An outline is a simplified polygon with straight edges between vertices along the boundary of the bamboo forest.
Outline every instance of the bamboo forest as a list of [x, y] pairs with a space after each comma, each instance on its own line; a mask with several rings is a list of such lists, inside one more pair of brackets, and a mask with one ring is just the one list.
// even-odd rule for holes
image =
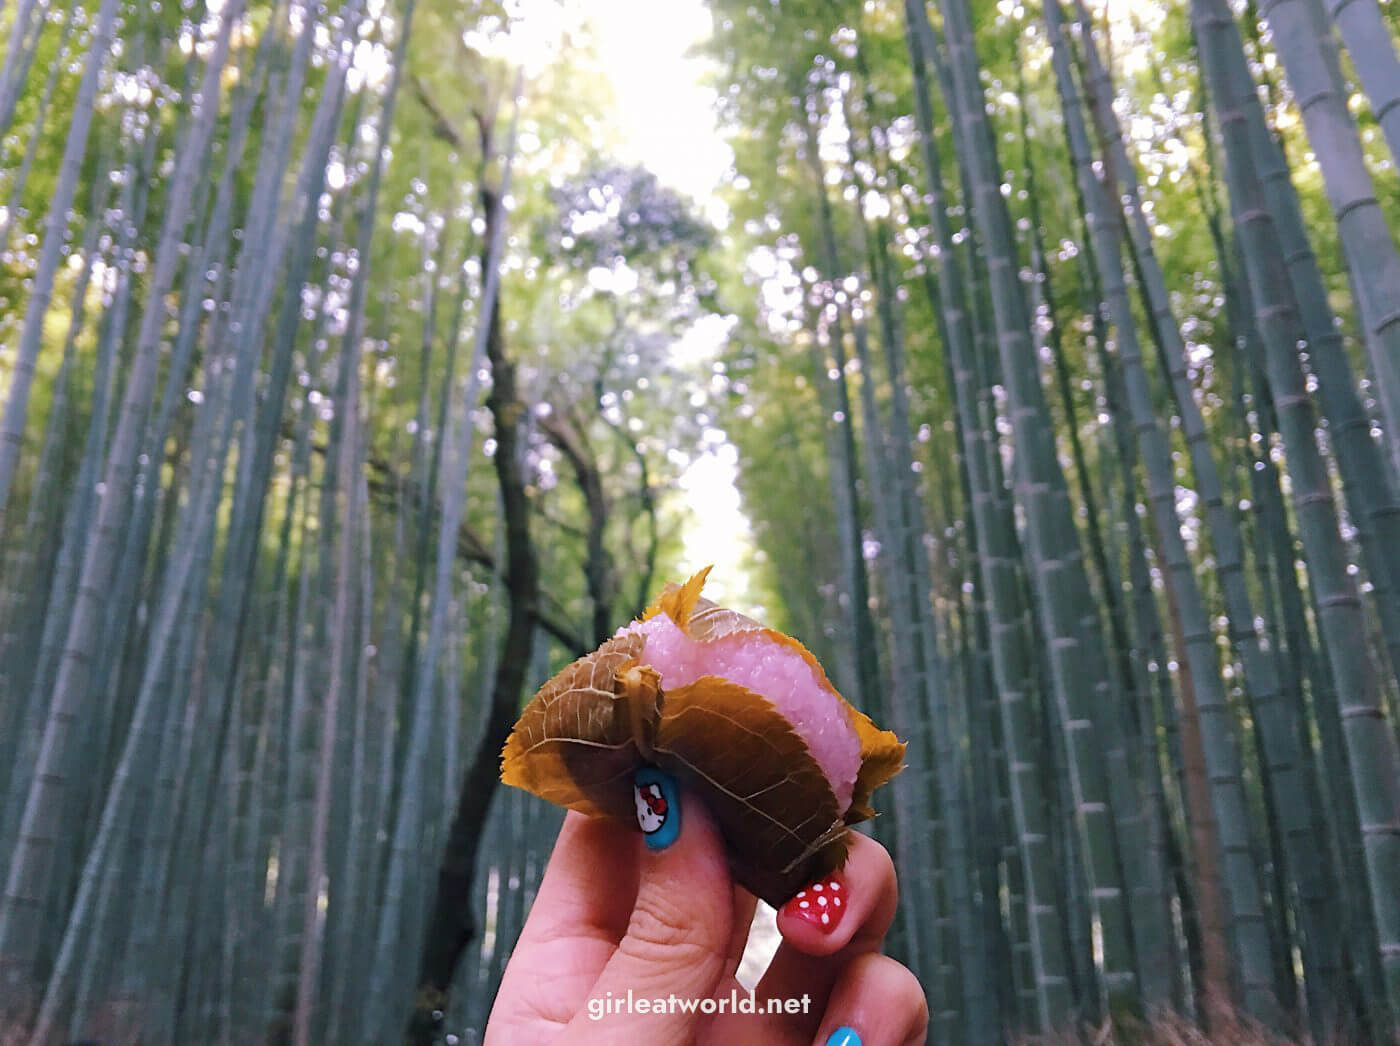
[[[894, 857], [900, 899], [882, 949], [919, 979], [932, 1043], [1396, 1044], [1400, 1027], [1400, 0], [0, 0], [0, 1045], [495, 1044], [486, 1022], [566, 813], [500, 780], [506, 736], [540, 685], [639, 617], [665, 586], [712, 564], [713, 598], [802, 641], [843, 696], [909, 745], [865, 832]], [[741, 977], [752, 988], [778, 943], [771, 909], [759, 908]]]

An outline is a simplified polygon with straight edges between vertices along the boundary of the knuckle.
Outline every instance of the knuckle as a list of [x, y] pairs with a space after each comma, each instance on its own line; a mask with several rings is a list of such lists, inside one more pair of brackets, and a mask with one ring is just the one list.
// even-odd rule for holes
[[897, 998], [911, 1012], [917, 1016], [917, 1025], [921, 1028], [928, 1026], [929, 1012], [927, 997], [921, 983], [913, 972], [906, 967], [896, 963], [898, 983], [897, 988]]
[[714, 920], [698, 919], [685, 906], [682, 898], [668, 896], [655, 891], [644, 891], [638, 898], [626, 935], [619, 944], [619, 950], [638, 960], [671, 968], [682, 966], [702, 971], [712, 967], [717, 974], [723, 963], [724, 934], [719, 933]]
[[894, 864], [888, 851], [873, 839], [861, 837], [861, 850], [860, 859], [861, 872], [859, 882], [852, 883], [852, 889], [861, 891], [869, 908], [865, 921], [852, 939], [858, 951], [873, 946], [876, 951], [893, 922], [898, 903], [899, 887]]
[[897, 902], [899, 890], [896, 870], [891, 856], [884, 846], [879, 846], [877, 852], [876, 884], [880, 893], [888, 892]]
[[886, 968], [882, 975], [886, 982], [890, 1006], [893, 1010], [907, 1015], [907, 1026], [911, 1035], [918, 1035], [926, 1031], [929, 1020], [929, 1010], [926, 994], [917, 977], [906, 967], [894, 960], [880, 955]]
[[851, 971], [853, 979], [870, 986], [878, 986], [881, 1007], [892, 1011], [920, 1017], [920, 1023], [928, 1023], [928, 1009], [927, 998], [922, 984], [910, 969], [893, 958], [879, 953], [871, 953], [854, 960]]

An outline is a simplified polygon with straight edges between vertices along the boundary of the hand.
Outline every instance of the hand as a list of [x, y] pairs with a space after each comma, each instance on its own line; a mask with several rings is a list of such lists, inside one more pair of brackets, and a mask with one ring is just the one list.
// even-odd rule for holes
[[[711, 1010], [749, 996], [735, 979], [756, 901], [730, 878], [719, 833], [698, 800], [681, 794], [669, 778], [649, 768], [647, 781], [636, 784], [640, 820], [650, 831], [644, 836], [625, 826], [572, 813], [566, 817], [535, 902], [508, 965], [486, 1028], [485, 1046], [509, 1046], [560, 1043], [568, 1046], [718, 1044], [775, 1044], [779, 1046], [903, 1046], [925, 1042], [928, 1013], [924, 992], [912, 972], [879, 952], [898, 903], [895, 873], [887, 851], [872, 839], [853, 832], [849, 859], [838, 875], [808, 887], [779, 911], [778, 925], [783, 941], [755, 991], [757, 1012], [700, 1013], [699, 999]], [[627, 1012], [621, 1005], [631, 998], [696, 1000], [694, 1012]], [[769, 999], [793, 1000], [798, 1012], [766, 1013]], [[656, 800], [656, 781], [665, 799]]]

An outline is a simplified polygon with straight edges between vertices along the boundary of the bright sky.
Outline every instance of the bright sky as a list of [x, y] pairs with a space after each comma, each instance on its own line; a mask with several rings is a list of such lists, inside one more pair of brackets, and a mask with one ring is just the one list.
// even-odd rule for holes
[[[507, 34], [490, 39], [469, 31], [468, 43], [523, 67], [526, 74], [552, 60], [562, 33], [572, 33], [585, 24], [612, 91], [613, 104], [604, 117], [603, 140], [618, 160], [646, 166], [666, 184], [689, 196], [703, 214], [719, 227], [727, 225], [730, 215], [716, 193], [732, 164], [732, 153], [716, 127], [713, 89], [705, 85], [710, 63], [689, 52], [711, 34], [711, 16], [703, 0], [514, 0], [506, 5], [514, 20]], [[738, 610], [760, 615], [746, 565], [753, 537], [736, 486], [737, 452], [719, 429], [706, 429], [703, 451], [682, 475], [680, 492], [687, 514], [681, 574], [713, 564], [706, 594]], [[696, 325], [673, 347], [674, 356], [704, 374], [723, 341], [728, 326], [713, 317]]]
[[[645, 165], [664, 182], [692, 197], [713, 222], [725, 223], [729, 215], [714, 193], [732, 164], [732, 153], [716, 128], [713, 90], [703, 84], [709, 63], [687, 53], [712, 32], [710, 14], [701, 0], [587, 0], [586, 9], [597, 32], [597, 48], [611, 79], [616, 103], [608, 119], [618, 133], [620, 159]], [[735, 485], [737, 453], [718, 431], [710, 431], [707, 451], [693, 462], [682, 477], [682, 495], [690, 513], [685, 535], [683, 573], [714, 563], [706, 594], [741, 609], [754, 609], [744, 559], [751, 545], [751, 532]], [[694, 331], [676, 351], [700, 366], [707, 363], [724, 335], [724, 325], [712, 322]]]
[[613, 85], [616, 105], [608, 120], [620, 130], [625, 159], [645, 164], [667, 183], [706, 205], [732, 162], [732, 154], [716, 129], [713, 112], [714, 91], [701, 83], [709, 67], [704, 59], [687, 55], [690, 49], [710, 36], [711, 18], [702, 0], [590, 0], [587, 9], [597, 30], [597, 46]]

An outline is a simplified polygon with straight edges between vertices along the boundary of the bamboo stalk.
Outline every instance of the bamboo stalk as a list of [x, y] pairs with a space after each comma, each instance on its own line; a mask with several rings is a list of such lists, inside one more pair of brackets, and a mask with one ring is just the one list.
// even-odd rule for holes
[[1358, 597], [1346, 567], [1325, 468], [1314, 442], [1314, 416], [1298, 361], [1291, 348], [1302, 338], [1301, 319], [1287, 292], [1289, 286], [1272, 214], [1263, 196], [1241, 106], [1245, 88], [1233, 74], [1230, 54], [1238, 45], [1230, 13], [1213, 0], [1194, 0], [1192, 9], [1205, 66], [1220, 114], [1233, 212], [1255, 298], [1256, 317], [1268, 356], [1268, 377], [1278, 409], [1301, 534], [1341, 704], [1340, 712], [1361, 823], [1373, 911], [1391, 1008], [1400, 1013], [1400, 880], [1400, 838], [1387, 827], [1400, 821], [1400, 759], [1394, 735], [1380, 708], [1373, 664], [1361, 646], [1365, 634]]
[[[50, 304], [55, 276], [62, 259], [62, 250], [94, 112], [98, 82], [112, 46], [119, 0], [103, 0], [89, 49], [60, 168], [59, 179], [52, 196], [40, 254], [26, 306], [22, 337], [16, 354], [5, 411], [0, 421], [0, 526], [4, 522], [6, 506], [23, 443], [29, 401], [42, 334], [43, 321]], [[15, 21], [18, 32], [22, 18]], [[0, 955], [8, 950], [0, 945]], [[31, 8], [34, 0], [26, 0]]]

